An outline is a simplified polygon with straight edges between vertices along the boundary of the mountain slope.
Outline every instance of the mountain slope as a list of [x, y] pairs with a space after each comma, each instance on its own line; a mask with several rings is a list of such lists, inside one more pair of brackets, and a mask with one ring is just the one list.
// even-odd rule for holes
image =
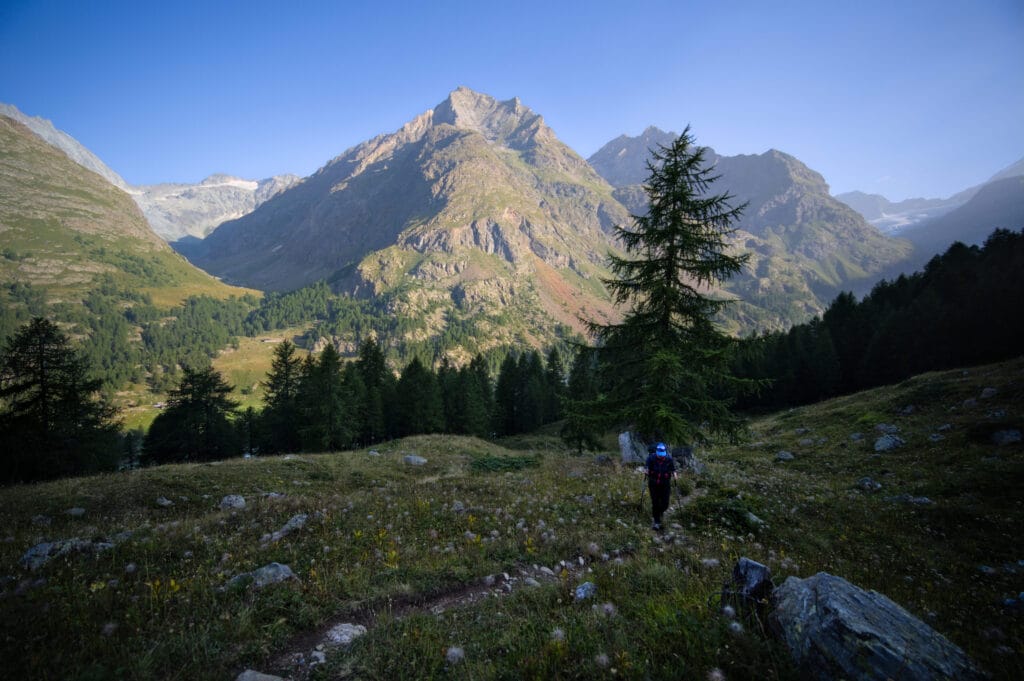
[[[841, 288], [868, 287], [874, 275], [908, 256], [910, 244], [885, 237], [847, 206], [830, 196], [825, 178], [788, 154], [775, 150], [756, 155], [720, 156], [708, 147], [705, 158], [721, 176], [711, 190], [732, 194], [736, 204], [747, 202], [733, 241], [735, 248], [752, 255], [747, 269], [725, 285], [727, 290], [742, 298], [734, 314], [737, 328], [782, 328], [821, 312]], [[634, 213], [646, 211], [646, 197], [638, 181], [647, 178], [639, 159], [653, 144], [676, 138], [674, 134], [649, 127], [641, 137], [621, 136], [606, 145], [589, 159], [599, 174], [633, 184], [616, 185], [615, 195]]]
[[923, 223], [905, 232], [904, 236], [915, 245], [915, 259], [923, 263], [934, 255], [943, 251], [955, 241], [979, 245], [998, 227], [1018, 231], [1024, 228], [1024, 176], [1018, 175], [990, 182], [981, 187], [969, 201], [945, 215]]
[[47, 289], [53, 298], [78, 299], [106, 275], [124, 289], [150, 294], [162, 303], [174, 303], [192, 294], [203, 293], [220, 297], [241, 292], [223, 284], [189, 264], [153, 232], [130, 197], [101, 176], [72, 161], [64, 152], [40, 139], [31, 129], [11, 118], [0, 115], [0, 245], [4, 250], [0, 262], [0, 281], [32, 284]]
[[579, 328], [578, 314], [605, 319], [614, 314], [597, 276], [603, 276], [611, 226], [629, 218], [623, 207], [611, 197], [612, 188], [546, 126], [541, 117], [515, 99], [503, 101], [460, 87], [438, 106], [418, 116], [393, 134], [381, 135], [343, 153], [304, 181], [267, 201], [250, 215], [221, 225], [197, 247], [193, 261], [224, 279], [256, 287], [285, 291], [327, 277], [339, 288], [358, 293], [396, 296], [403, 314], [423, 321], [428, 334], [446, 326], [446, 317], [489, 318], [488, 331], [531, 341], [534, 332], [550, 340], [556, 324]]
[[12, 105], [0, 103], [0, 116], [5, 116], [21, 123], [27, 127], [36, 135], [47, 143], [61, 150], [73, 161], [81, 166], [98, 174], [115, 186], [122, 190], [130, 193], [130, 187], [123, 178], [105, 164], [94, 154], [75, 139], [66, 133], [55, 128], [51, 121], [38, 117], [29, 117]]

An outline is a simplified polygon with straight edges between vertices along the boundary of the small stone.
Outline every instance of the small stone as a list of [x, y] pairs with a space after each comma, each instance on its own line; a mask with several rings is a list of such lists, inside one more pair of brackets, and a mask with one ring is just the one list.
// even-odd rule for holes
[[875, 430], [881, 433], [886, 434], [894, 434], [900, 432], [900, 428], [896, 425], [883, 423], [880, 423], [875, 426]]
[[236, 677], [235, 681], [286, 681], [281, 677], [262, 673], [251, 669], [247, 669], [241, 673]]
[[403, 460], [406, 464], [414, 466], [421, 466], [427, 464], [428, 460], [420, 456], [416, 455], [406, 455]]
[[532, 587], [537, 587], [541, 586], [540, 582], [532, 577], [528, 577], [524, 579], [524, 585]]
[[380, 452], [376, 450], [371, 450], [368, 452], [368, 456], [374, 457], [378, 457], [382, 455]]
[[1014, 429], [1008, 429], [994, 432], [991, 439], [993, 443], [998, 446], [1002, 446], [1017, 443], [1022, 441], [1022, 434], [1020, 430]]
[[944, 432], [948, 431], [952, 429], [952, 424], [948, 423], [945, 423], [941, 425], [936, 429], [938, 432]]
[[987, 387], [982, 390], [980, 397], [982, 399], [990, 399], [996, 396], [998, 392], [996, 388], [991, 387]]
[[886, 434], [876, 440], [874, 444], [874, 450], [877, 452], [889, 451], [905, 445], [905, 441], [901, 438], [893, 434]]
[[137, 569], [136, 563], [129, 563], [125, 566], [124, 570], [126, 574], [134, 574]]
[[457, 513], [466, 511], [465, 506], [461, 501], [457, 500], [452, 503], [451, 508], [452, 511]]
[[814, 438], [804, 438], [800, 440], [799, 439], [798, 444], [803, 447], [808, 447], [814, 444]]
[[718, 568], [720, 565], [719, 559], [715, 558], [707, 558], [700, 560], [703, 567], [710, 569]]
[[794, 456], [790, 451], [782, 450], [777, 452], [774, 460], [777, 462], [785, 462], [794, 460]]
[[315, 650], [310, 653], [310, 660], [309, 665], [314, 666], [326, 663], [326, 654], [321, 650]]
[[942, 434], [938, 433], [931, 433], [928, 438], [930, 442], [938, 442], [943, 440], [946, 438]]
[[74, 507], [65, 511], [65, 513], [73, 517], [79, 517], [83, 516], [86, 512], [84, 508], [78, 507]]
[[591, 598], [596, 595], [597, 589], [596, 585], [593, 583], [588, 581], [583, 583], [576, 587], [574, 594], [575, 601], [582, 601]]
[[164, 508], [173, 506], [174, 502], [162, 496], [161, 496], [156, 499], [155, 504], [160, 507], [164, 507]]
[[810, 429], [805, 427], [801, 427], [796, 429], [794, 431], [796, 435], [801, 435], [806, 434], [810, 432]]
[[219, 506], [221, 510], [242, 509], [246, 508], [246, 502], [243, 496], [233, 494], [224, 496], [220, 502]]
[[859, 432], [854, 432], [849, 436], [850, 440], [856, 442], [860, 441], [864, 439], [863, 433]]
[[857, 482], [857, 487], [865, 491], [872, 492], [880, 490], [882, 488], [882, 484], [866, 476], [861, 478]]
[[456, 664], [464, 660], [465, 656], [464, 648], [453, 646], [447, 649], [446, 656], [446, 661], [450, 664]]
[[343, 623], [333, 627], [326, 633], [325, 645], [332, 647], [348, 647], [357, 638], [366, 634], [367, 630], [365, 626], [357, 624], [347, 623]]

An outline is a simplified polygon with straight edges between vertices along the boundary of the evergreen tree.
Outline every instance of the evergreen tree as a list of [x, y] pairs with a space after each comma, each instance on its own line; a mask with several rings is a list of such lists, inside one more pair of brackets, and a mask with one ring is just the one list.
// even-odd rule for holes
[[332, 343], [327, 343], [317, 362], [309, 359], [304, 365], [300, 402], [301, 423], [299, 431], [303, 449], [307, 451], [324, 451], [341, 450], [349, 448], [355, 436], [351, 414], [352, 404], [346, 391], [342, 376], [341, 357]]
[[55, 324], [38, 316], [21, 328], [6, 344], [0, 359], [0, 449], [5, 453], [0, 463], [0, 482], [28, 481], [115, 468], [120, 457], [118, 433], [119, 425], [115, 420], [116, 411], [97, 395], [102, 383], [88, 376], [88, 363], [73, 347]]
[[387, 405], [391, 403], [390, 397], [393, 393], [394, 377], [388, 369], [384, 355], [375, 341], [371, 338], [366, 340], [360, 345], [358, 358], [355, 364], [359, 371], [367, 394], [362, 409], [362, 431], [359, 438], [365, 443], [370, 444], [384, 439], [387, 434]]
[[597, 435], [600, 430], [602, 419], [596, 418], [592, 408], [599, 395], [597, 368], [597, 353], [591, 348], [579, 347], [570, 370], [566, 398], [561, 406], [565, 414], [565, 421], [559, 434], [565, 443], [575, 449], [577, 454], [582, 454], [584, 449], [597, 449], [600, 444]]
[[545, 369], [545, 378], [546, 396], [544, 414], [544, 422], [549, 423], [560, 420], [562, 416], [562, 405], [566, 397], [566, 383], [565, 368], [560, 354], [556, 348], [552, 347], [548, 354]]
[[499, 435], [507, 435], [515, 433], [518, 419], [518, 410], [521, 398], [517, 361], [513, 354], [509, 353], [502, 362], [495, 386], [493, 412], [493, 431]]
[[262, 413], [260, 448], [264, 453], [293, 452], [299, 450], [301, 445], [299, 434], [299, 399], [302, 376], [302, 360], [297, 356], [295, 344], [286, 340], [275, 347], [270, 371], [265, 382], [265, 407]]
[[398, 382], [396, 398], [397, 432], [399, 436], [441, 432], [444, 427], [444, 419], [442, 398], [435, 374], [423, 365], [417, 356], [404, 369]]
[[160, 463], [190, 461], [216, 460], [241, 455], [241, 438], [231, 422], [238, 404], [228, 396], [233, 389], [214, 368], [208, 366], [200, 369], [183, 368], [179, 386], [170, 391], [167, 406], [156, 418], [148, 431], [144, 444], [144, 455], [149, 462]]
[[520, 356], [516, 369], [517, 392], [519, 396], [519, 402], [516, 410], [514, 424], [514, 433], [526, 433], [534, 431], [544, 423], [544, 418], [547, 401], [547, 392], [543, 366], [539, 353], [534, 350]]
[[713, 433], [736, 437], [742, 422], [730, 412], [731, 397], [750, 384], [732, 376], [729, 353], [736, 342], [713, 325], [713, 318], [728, 302], [708, 295], [707, 290], [740, 271], [747, 257], [727, 254], [727, 239], [744, 206], [731, 207], [729, 194], [708, 194], [709, 187], [717, 178], [705, 163], [703, 148], [695, 148], [688, 127], [676, 141], [655, 151], [646, 188], [649, 204], [647, 215], [635, 217], [632, 227], [617, 227], [615, 231], [629, 257], [610, 257], [614, 278], [606, 282], [617, 303], [632, 305], [620, 324], [591, 325], [599, 340], [603, 394], [592, 407], [606, 416], [609, 425], [632, 428], [648, 437], [677, 442], [705, 443]]

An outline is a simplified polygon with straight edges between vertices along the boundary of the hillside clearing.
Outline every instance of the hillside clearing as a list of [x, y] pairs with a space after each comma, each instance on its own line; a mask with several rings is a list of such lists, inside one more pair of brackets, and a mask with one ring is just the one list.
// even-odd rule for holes
[[[750, 442], [698, 453], [708, 471], [682, 485], [697, 492], [667, 517], [671, 527], [664, 535], [654, 535], [638, 505], [642, 481], [634, 469], [596, 458], [568, 456], [559, 441], [541, 435], [498, 443], [440, 435], [411, 438], [360, 451], [169, 466], [0, 489], [2, 610], [0, 651], [13, 678], [231, 678], [244, 668], [283, 673], [282, 659], [315, 642], [326, 627], [341, 622], [368, 623], [370, 631], [346, 649], [326, 649], [324, 663], [303, 671], [315, 678], [701, 678], [718, 668], [729, 678], [792, 678], [795, 674], [779, 647], [762, 639], [754, 622], [737, 627], [713, 605], [735, 559], [744, 555], [770, 565], [775, 581], [827, 571], [887, 595], [961, 646], [997, 678], [1014, 678], [1024, 646], [1020, 599], [1024, 562], [1017, 541], [1024, 531], [1019, 489], [1024, 478], [1024, 449], [1020, 442], [996, 445], [992, 435], [1021, 428], [1024, 418], [1024, 359], [992, 366], [928, 374], [891, 386], [753, 420]], [[27, 551], [41, 541], [84, 540], [34, 571], [18, 564]], [[274, 562], [289, 565], [296, 578], [259, 589], [233, 578]], [[875, 453], [879, 423], [897, 428], [903, 447]], [[577, 602], [573, 591], [585, 580], [597, 585], [595, 598]], [[233, 493], [245, 496], [245, 509], [220, 509], [221, 499]], [[300, 514], [305, 524], [274, 539]], [[412, 453], [428, 459], [421, 467], [404, 462]], [[792, 461], [775, 461], [781, 450], [793, 453]]]

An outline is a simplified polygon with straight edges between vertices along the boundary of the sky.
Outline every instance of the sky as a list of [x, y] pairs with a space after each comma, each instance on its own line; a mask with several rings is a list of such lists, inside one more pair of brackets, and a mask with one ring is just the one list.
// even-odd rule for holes
[[649, 125], [679, 132], [689, 123], [698, 142], [726, 155], [762, 153], [772, 147], [791, 154], [824, 176], [834, 193], [859, 190], [897, 200], [916, 196], [944, 198], [983, 181], [1024, 156], [1024, 4], [1021, 0], [790, 2], [714, 0], [634, 1], [399, 2], [323, 1], [177, 2], [3, 0], [0, 4], [0, 101], [47, 120], [77, 139], [132, 184], [196, 182], [217, 171], [255, 180], [286, 172], [306, 176], [343, 151], [378, 134], [392, 132], [463, 85], [503, 100], [515, 97], [544, 117], [561, 140], [586, 158], [620, 134], [638, 135]]

